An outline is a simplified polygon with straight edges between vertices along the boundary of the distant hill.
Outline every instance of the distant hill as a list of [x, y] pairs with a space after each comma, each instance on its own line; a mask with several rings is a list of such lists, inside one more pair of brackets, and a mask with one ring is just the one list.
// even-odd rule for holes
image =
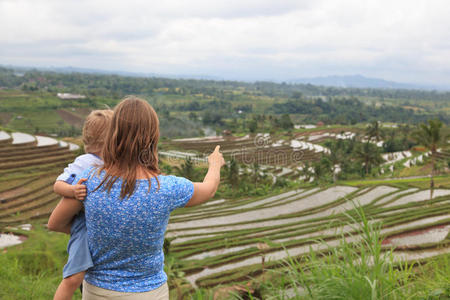
[[[422, 90], [427, 91], [450, 91], [450, 87], [407, 83], [402, 83], [376, 78], [372, 78], [359, 75], [333, 75], [329, 76], [315, 77], [283, 80], [264, 80], [260, 82], [269, 82], [278, 83], [285, 82], [291, 84], [310, 84], [316, 86], [334, 87], [343, 88], [357, 88], [388, 89]], [[258, 80], [241, 80], [234, 78], [227, 78], [219, 76], [209, 75], [179, 74], [167, 74], [147, 72], [134, 72], [115, 70], [106, 70], [90, 68], [85, 68], [68, 66], [64, 67], [34, 67], [24, 66], [2, 65], [0, 63], [0, 67], [6, 68], [14, 70], [17, 77], [28, 71], [35, 70], [46, 72], [54, 72], [64, 74], [78, 73], [100, 75], [115, 75], [128, 77], [145, 78], [189, 79], [197, 80], [224, 81], [232, 81], [250, 83], [258, 82]]]
[[155, 77], [159, 78], [182, 79], [210, 80], [216, 80], [220, 81], [224, 79], [216, 76], [202, 75], [178, 74], [177, 75], [169, 74], [150, 73], [138, 72], [134, 72], [115, 70], [107, 70], [87, 68], [75, 67], [70, 66], [64, 67], [32, 67], [22, 66], [4, 65], [3, 67], [14, 69], [17, 72], [25, 72], [35, 70], [60, 73], [64, 74], [77, 73], [89, 74], [110, 75], [116, 75], [129, 77], [148, 78]]
[[336, 87], [345, 88], [365, 88], [388, 89], [409, 89], [432, 90], [449, 90], [443, 87], [412, 84], [389, 81], [382, 79], [365, 77], [361, 75], [347, 75], [341, 76], [335, 75], [333, 76], [318, 77], [306, 78], [302, 78], [289, 81], [291, 83], [297, 83]]

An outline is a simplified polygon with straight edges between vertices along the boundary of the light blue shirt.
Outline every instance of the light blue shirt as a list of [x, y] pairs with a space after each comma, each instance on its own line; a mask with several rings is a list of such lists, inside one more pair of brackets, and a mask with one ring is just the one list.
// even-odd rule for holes
[[91, 253], [94, 266], [87, 271], [85, 279], [90, 284], [106, 289], [123, 292], [144, 292], [156, 289], [167, 281], [167, 277], [163, 269], [164, 263], [163, 245], [164, 237], [170, 214], [174, 209], [185, 206], [192, 196], [194, 191], [193, 183], [185, 178], [159, 175], [160, 189], [155, 178], [151, 178], [151, 188], [149, 192], [148, 180], [142, 179], [137, 179], [135, 190], [132, 196], [124, 199], [120, 198], [122, 179], [117, 179], [109, 193], [102, 187], [94, 191], [105, 176], [105, 170], [97, 176], [97, 171], [93, 168], [89, 168], [78, 178], [86, 178], [87, 196], [84, 202], [89, 249]]
[[[63, 279], [80, 272], [84, 271], [93, 266], [93, 264], [87, 241], [87, 233], [84, 214], [82, 211], [72, 220], [71, 235], [67, 248], [68, 254], [68, 260], [63, 269]], [[59, 175], [56, 180], [60, 180], [70, 184], [75, 184], [79, 181], [75, 181], [76, 176], [80, 176], [83, 172], [85, 170], [90, 167], [103, 165], [103, 161], [97, 156], [93, 154], [85, 154], [80, 156], [79, 156], [70, 164], [65, 168], [63, 173]]]
[[71, 184], [75, 177], [79, 175], [87, 168], [94, 166], [99, 166], [103, 165], [103, 160], [99, 157], [93, 154], [89, 153], [88, 154], [84, 154], [77, 157], [76, 158], [73, 163], [69, 164], [64, 170], [64, 172], [57, 177], [56, 181], [64, 181]]

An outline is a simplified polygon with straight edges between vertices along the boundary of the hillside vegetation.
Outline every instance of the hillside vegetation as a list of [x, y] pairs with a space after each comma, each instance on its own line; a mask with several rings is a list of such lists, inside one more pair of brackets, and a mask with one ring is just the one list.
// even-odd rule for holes
[[[0, 109], [0, 124], [19, 131], [34, 133], [49, 133], [64, 136], [77, 136], [80, 132], [81, 121], [90, 109], [112, 107], [126, 95], [133, 94], [144, 96], [155, 108], [164, 124], [163, 131], [166, 137], [196, 136], [207, 127], [217, 130], [229, 129], [234, 133], [255, 131], [253, 119], [262, 115], [272, 115], [274, 120], [269, 126], [284, 129], [282, 114], [288, 114], [295, 123], [314, 123], [321, 122], [327, 125], [339, 124], [344, 125], [379, 121], [414, 124], [437, 118], [446, 124], [450, 124], [450, 93], [404, 90], [350, 89], [322, 87], [298, 84], [279, 84], [267, 82], [246, 83], [242, 82], [157, 78], [142, 78], [111, 75], [73, 73], [65, 74], [32, 70], [28, 71], [0, 68]], [[87, 97], [80, 99], [58, 99], [57, 93], [81, 94]], [[184, 128], [184, 132], [179, 132], [180, 124]]]

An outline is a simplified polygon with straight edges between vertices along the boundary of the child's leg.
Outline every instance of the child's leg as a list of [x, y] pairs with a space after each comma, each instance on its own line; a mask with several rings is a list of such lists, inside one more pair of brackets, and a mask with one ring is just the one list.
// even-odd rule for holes
[[74, 274], [68, 277], [64, 278], [58, 287], [54, 296], [54, 300], [71, 300], [73, 295], [78, 288], [79, 288], [83, 281], [85, 273], [85, 271]]

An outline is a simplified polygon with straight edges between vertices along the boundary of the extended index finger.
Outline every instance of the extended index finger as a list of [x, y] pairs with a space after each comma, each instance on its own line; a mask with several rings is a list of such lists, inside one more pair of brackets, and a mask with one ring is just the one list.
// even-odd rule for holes
[[219, 152], [220, 148], [220, 145], [217, 145], [215, 148], [214, 152]]

